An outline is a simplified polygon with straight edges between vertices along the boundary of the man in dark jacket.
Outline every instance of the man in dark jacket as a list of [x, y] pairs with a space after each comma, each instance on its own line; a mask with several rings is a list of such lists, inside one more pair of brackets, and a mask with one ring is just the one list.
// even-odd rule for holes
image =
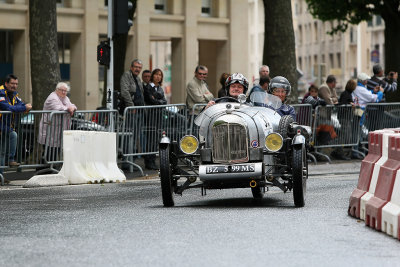
[[[18, 84], [18, 79], [15, 75], [9, 74], [6, 78], [5, 84], [0, 87], [0, 111], [11, 111], [13, 114], [0, 114], [0, 136], [1, 134], [0, 143], [0, 166], [5, 166], [5, 157], [8, 149], [9, 156], [8, 160], [8, 164], [13, 167], [20, 165], [14, 159], [16, 150], [17, 140], [17, 134], [14, 128], [15, 121], [15, 117], [14, 113], [29, 112], [32, 108], [31, 104], [25, 104], [19, 97], [17, 92]], [[0, 173], [2, 171], [0, 168]]]
[[384, 76], [384, 72], [382, 66], [378, 64], [377, 64], [373, 66], [373, 71], [374, 75], [367, 82], [367, 89], [375, 93], [379, 91], [378, 87], [382, 87], [384, 91], [384, 94], [389, 93], [395, 92], [397, 89], [397, 83], [398, 73], [396, 72], [390, 72], [388, 77], [386, 79]]

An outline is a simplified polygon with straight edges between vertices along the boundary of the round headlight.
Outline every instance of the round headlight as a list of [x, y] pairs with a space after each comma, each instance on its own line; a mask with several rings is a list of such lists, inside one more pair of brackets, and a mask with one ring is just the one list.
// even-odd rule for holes
[[191, 154], [195, 153], [198, 147], [199, 143], [198, 139], [195, 136], [189, 135], [185, 136], [180, 140], [180, 149], [186, 154]]
[[283, 139], [281, 135], [277, 133], [270, 133], [265, 139], [265, 146], [269, 151], [274, 152], [278, 151], [282, 148], [283, 144]]

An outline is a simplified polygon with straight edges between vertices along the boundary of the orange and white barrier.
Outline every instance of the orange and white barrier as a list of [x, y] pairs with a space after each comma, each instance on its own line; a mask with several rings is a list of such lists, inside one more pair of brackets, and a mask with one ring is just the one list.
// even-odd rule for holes
[[381, 158], [382, 154], [382, 142], [383, 132], [376, 131], [369, 134], [369, 148], [368, 154], [363, 160], [361, 164], [360, 173], [357, 188], [352, 192], [349, 203], [348, 214], [356, 218], [360, 218], [360, 202], [361, 198], [369, 189], [372, 175], [375, 163]]
[[[362, 162], [359, 179], [357, 187], [353, 192], [350, 198], [348, 213], [352, 216], [365, 220], [366, 225], [380, 231], [382, 231], [400, 240], [400, 128], [395, 129], [388, 129], [371, 132], [369, 138], [369, 142], [370, 154], [364, 159], [367, 163]], [[381, 147], [381, 155], [379, 158], [379, 147]], [[368, 192], [363, 192], [367, 187], [368, 182]], [[359, 214], [356, 206], [359, 205]], [[370, 180], [368, 181], [368, 174], [370, 174]]]

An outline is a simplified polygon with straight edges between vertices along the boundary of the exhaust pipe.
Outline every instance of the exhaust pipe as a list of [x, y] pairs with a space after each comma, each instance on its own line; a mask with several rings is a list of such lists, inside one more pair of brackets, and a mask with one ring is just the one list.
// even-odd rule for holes
[[257, 182], [255, 180], [251, 180], [250, 182], [250, 186], [251, 188], [255, 188], [257, 186]]

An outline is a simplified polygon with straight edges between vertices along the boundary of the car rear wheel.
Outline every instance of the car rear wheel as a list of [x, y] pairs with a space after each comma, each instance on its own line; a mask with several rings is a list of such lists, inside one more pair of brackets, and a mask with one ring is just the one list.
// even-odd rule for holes
[[168, 145], [163, 147], [162, 148], [161, 146], [159, 151], [160, 163], [160, 175], [162, 194], [163, 203], [165, 207], [170, 207], [174, 206], [174, 183], [172, 180], [172, 175], [170, 163], [170, 149]]
[[294, 202], [295, 206], [299, 207], [303, 207], [305, 204], [306, 188], [306, 184], [308, 176], [308, 167], [307, 163], [306, 150], [304, 145], [301, 145], [301, 147], [294, 147], [293, 150], [292, 174], [293, 176], [293, 192]]

